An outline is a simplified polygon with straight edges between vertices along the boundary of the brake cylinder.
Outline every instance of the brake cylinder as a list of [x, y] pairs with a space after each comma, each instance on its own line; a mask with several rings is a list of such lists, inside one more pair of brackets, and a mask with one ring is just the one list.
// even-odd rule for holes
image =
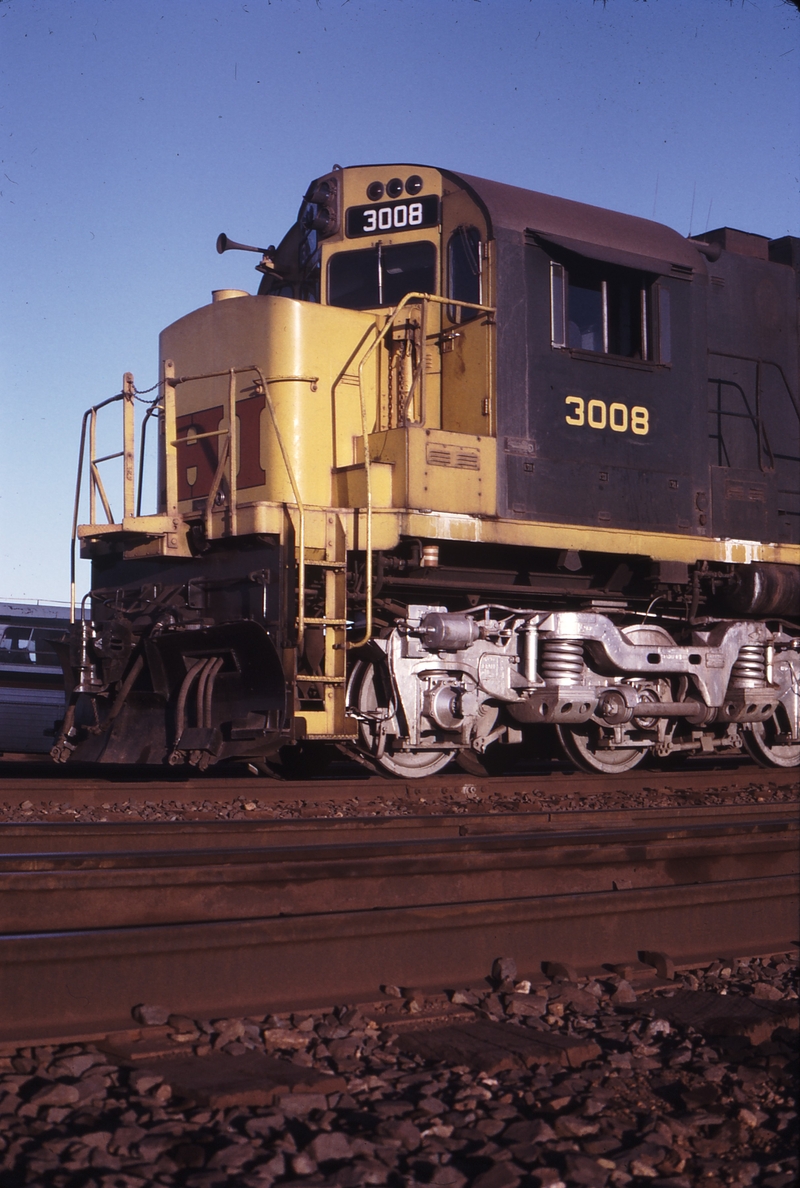
[[430, 650], [457, 651], [466, 649], [480, 637], [480, 628], [475, 620], [464, 615], [438, 612], [431, 612], [424, 617], [420, 625], [420, 632], [425, 647]]

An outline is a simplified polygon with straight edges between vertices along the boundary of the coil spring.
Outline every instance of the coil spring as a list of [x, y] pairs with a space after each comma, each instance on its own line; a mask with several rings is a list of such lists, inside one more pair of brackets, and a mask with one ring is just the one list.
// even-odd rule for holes
[[740, 649], [738, 657], [732, 668], [730, 683], [732, 688], [749, 688], [766, 685], [766, 650], [765, 645], [743, 645]]
[[545, 680], [554, 684], [577, 684], [582, 679], [583, 667], [583, 641], [578, 639], [557, 638], [543, 640], [541, 670]]

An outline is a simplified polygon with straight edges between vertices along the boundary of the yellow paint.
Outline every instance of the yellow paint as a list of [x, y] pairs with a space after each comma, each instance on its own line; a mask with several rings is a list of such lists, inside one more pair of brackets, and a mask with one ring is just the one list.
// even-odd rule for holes
[[496, 509], [496, 441], [492, 438], [417, 427], [397, 429], [370, 435], [370, 454], [378, 462], [391, 463], [393, 476], [392, 505], [396, 508], [416, 508], [484, 515], [493, 515]]
[[[491, 435], [495, 422], [495, 387], [494, 364], [495, 323], [493, 315], [483, 315], [463, 323], [454, 307], [445, 307], [442, 322], [441, 355], [441, 427], [446, 430], [477, 435]], [[482, 211], [471, 196], [451, 182], [446, 183], [442, 201], [442, 294], [448, 296], [448, 247], [451, 237], [459, 227], [475, 227], [480, 233], [482, 256], [487, 247], [487, 225]], [[495, 305], [489, 255], [481, 261], [481, 304]]]
[[[376, 506], [373, 518], [373, 548], [380, 550], [394, 549], [402, 537], [469, 541], [536, 548], [567, 549], [643, 556], [657, 560], [700, 561], [745, 564], [761, 561], [800, 566], [800, 545], [740, 541], [651, 532], [637, 532], [608, 528], [503, 520], [481, 514], [477, 516], [462, 508], [445, 511], [424, 511]], [[134, 555], [167, 555], [165, 517], [127, 518], [124, 525], [81, 525], [78, 530], [82, 557], [93, 556], [93, 546], [123, 535], [129, 539], [150, 537], [151, 545], [141, 544]], [[239, 507], [239, 534], [282, 534], [287, 522], [287, 505], [257, 500]], [[306, 548], [324, 547], [326, 507], [307, 509]], [[348, 548], [363, 548], [366, 518], [362, 511], [338, 512], [346, 525]], [[191, 555], [184, 543], [186, 525], [180, 518], [180, 555]], [[386, 467], [395, 475], [397, 467]], [[451, 441], [453, 435], [441, 435]]]
[[[362, 463], [333, 470], [333, 498], [336, 505], [341, 507], [356, 508], [367, 507], [366, 471]], [[373, 508], [391, 508], [393, 504], [393, 474], [395, 467], [393, 462], [377, 462], [373, 460], [370, 468]]]
[[[413, 234], [405, 231], [378, 231], [373, 235], [349, 239], [344, 236], [345, 213], [348, 207], [361, 206], [370, 203], [366, 191], [369, 184], [379, 180], [385, 187], [390, 180], [397, 177], [404, 181], [413, 173], [423, 178], [422, 195], [442, 194], [442, 176], [438, 169], [427, 167], [394, 165], [390, 166], [371, 166], [348, 168], [338, 175], [341, 180], [341, 232], [323, 241], [322, 282], [322, 302], [327, 302], [328, 262], [333, 255], [341, 251], [351, 251], [374, 247], [379, 243], [384, 246], [408, 242], [411, 238], [415, 241], [426, 240], [433, 243], [438, 249], [440, 245], [440, 233], [437, 227], [417, 229]], [[384, 200], [391, 201], [387, 194]]]
[[[361, 431], [358, 390], [351, 379], [359, 355], [374, 335], [375, 317], [367, 314], [274, 297], [249, 297], [210, 304], [188, 315], [166, 329], [161, 336], [161, 358], [172, 359], [176, 376], [191, 376], [257, 366], [270, 383], [270, 393], [279, 426], [304, 502], [321, 505], [331, 503], [331, 467], [353, 464], [353, 437]], [[261, 415], [259, 462], [266, 473], [264, 486], [238, 493], [242, 504], [257, 499], [293, 502], [292, 486], [267, 409]], [[180, 384], [175, 390], [175, 417], [218, 406], [225, 410], [228, 398], [228, 376], [224, 375]], [[237, 375], [237, 400], [244, 400], [258, 393], [256, 372]], [[230, 422], [224, 410], [219, 428], [227, 432]], [[192, 511], [192, 500], [182, 501], [180, 511]], [[369, 394], [372, 407], [375, 403], [374, 379]], [[298, 382], [282, 377], [303, 377]]]
[[401, 517], [400, 534], [433, 539], [467, 539], [488, 543], [552, 549], [572, 549], [614, 554], [640, 555], [659, 560], [678, 560], [690, 563], [700, 560], [734, 563], [766, 561], [792, 565], [800, 565], [800, 545], [747, 542], [652, 532], [638, 532], [593, 526], [573, 526], [540, 522], [481, 519], [457, 521], [451, 516], [409, 512]]

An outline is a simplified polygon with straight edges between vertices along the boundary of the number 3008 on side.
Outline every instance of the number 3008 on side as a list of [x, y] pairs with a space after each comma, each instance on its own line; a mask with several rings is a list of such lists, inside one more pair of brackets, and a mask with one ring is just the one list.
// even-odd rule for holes
[[617, 401], [608, 405], [604, 400], [592, 399], [587, 402], [581, 397], [569, 395], [565, 399], [565, 403], [569, 411], [565, 417], [566, 424], [573, 426], [588, 426], [594, 429], [602, 430], [608, 428], [616, 432], [623, 433], [629, 430], [635, 435], [642, 436], [649, 434], [649, 410], [642, 406], [633, 406], [630, 410], [626, 404]]

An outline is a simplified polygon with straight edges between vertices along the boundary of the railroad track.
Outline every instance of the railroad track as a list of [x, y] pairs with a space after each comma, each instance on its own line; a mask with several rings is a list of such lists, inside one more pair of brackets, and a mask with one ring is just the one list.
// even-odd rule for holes
[[642, 810], [302, 819], [274, 821], [3, 825], [0, 829], [0, 1040], [41, 1038], [124, 1027], [136, 1002], [158, 1002], [196, 1018], [373, 999], [382, 983], [436, 989], [480, 983], [498, 955], [514, 955], [522, 977], [540, 970], [543, 961], [558, 961], [586, 970], [611, 962], [630, 962], [643, 950], [665, 952], [677, 962], [697, 962], [729, 953], [778, 951], [796, 944], [798, 888], [798, 819], [795, 805], [768, 804]]
[[417, 805], [434, 805], [439, 796], [466, 793], [466, 808], [479, 803], [472, 796], [515, 799], [535, 790], [546, 797], [595, 797], [610, 793], [646, 794], [655, 790], [674, 793], [690, 800], [693, 793], [702, 796], [710, 786], [722, 797], [756, 786], [796, 792], [798, 775], [795, 770], [765, 769], [747, 761], [736, 760], [700, 760], [674, 770], [637, 770], [612, 776], [593, 775], [551, 767], [480, 777], [457, 771], [447, 771], [426, 779], [406, 781], [371, 775], [353, 765], [344, 765], [336, 778], [286, 779], [211, 774], [199, 777], [165, 777], [163, 773], [132, 774], [130, 769], [114, 768], [98, 776], [98, 769], [67, 775], [63, 767], [0, 763], [0, 805], [18, 806], [27, 801], [44, 807], [55, 802], [79, 808], [99, 808], [109, 803], [138, 802], [188, 804], [254, 798], [262, 802], [304, 801], [310, 804], [404, 800]]

